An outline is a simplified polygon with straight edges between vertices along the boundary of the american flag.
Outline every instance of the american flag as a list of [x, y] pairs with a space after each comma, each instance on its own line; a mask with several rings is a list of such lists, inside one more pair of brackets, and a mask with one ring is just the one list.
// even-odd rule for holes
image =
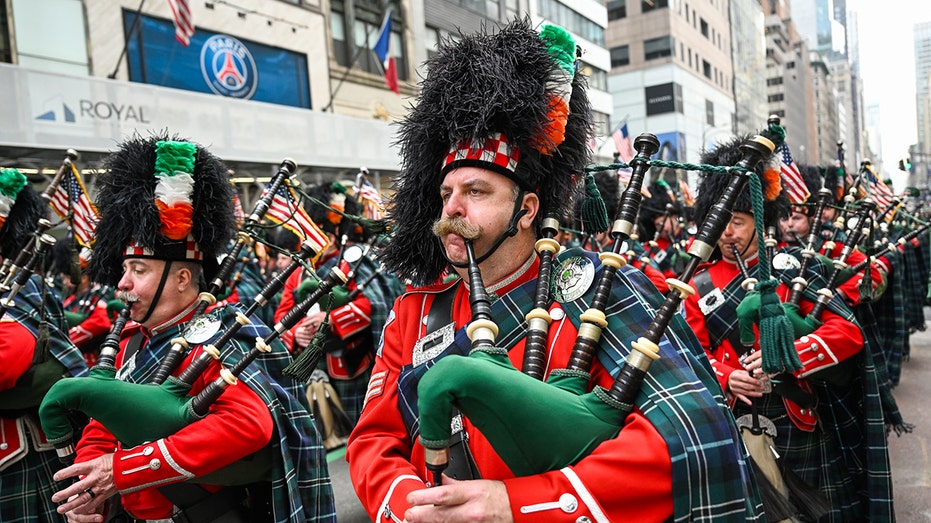
[[780, 170], [787, 196], [792, 204], [801, 204], [807, 201], [810, 196], [807, 186], [794, 160], [791, 155], [787, 144], [783, 143], [780, 149], [781, 156], [780, 161]]
[[175, 36], [177, 41], [186, 47], [190, 44], [190, 39], [194, 34], [195, 30], [188, 0], [168, 0], [169, 5], [173, 14], [175, 29]]
[[626, 122], [618, 127], [612, 135], [617, 151], [624, 163], [628, 163], [633, 158], [635, 154], [632, 148], [631, 142]]
[[366, 179], [364, 179], [360, 188], [358, 196], [363, 204], [363, 215], [367, 218], [378, 220], [383, 219], [384, 216], [382, 199], [380, 194], [374, 186]]
[[869, 188], [869, 194], [876, 203], [881, 212], [893, 202], [894, 194], [890, 188], [876, 175], [871, 166], [865, 165], [864, 167]]
[[[281, 184], [275, 194], [265, 216], [274, 223], [281, 225], [295, 234], [303, 241], [311, 241], [317, 255], [323, 252], [329, 243], [328, 238], [310, 217], [302, 206], [298, 204], [292, 189], [288, 186]], [[263, 197], [268, 189], [266, 186], [266, 191], [263, 191]]]
[[[100, 218], [97, 210], [87, 194], [79, 174], [75, 166], [71, 165], [70, 171], [66, 171], [49, 203], [54, 211], [70, 224], [75, 237], [82, 246], [91, 248], [95, 240], [95, 230]], [[69, 218], [69, 200], [73, 213]]]

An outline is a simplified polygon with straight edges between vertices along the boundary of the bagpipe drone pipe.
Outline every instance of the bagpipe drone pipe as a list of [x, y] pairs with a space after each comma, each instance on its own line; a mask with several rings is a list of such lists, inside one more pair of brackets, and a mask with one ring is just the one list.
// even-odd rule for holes
[[[736, 166], [719, 169], [730, 176], [722, 198], [711, 209], [689, 250], [690, 259], [681, 278], [666, 280], [671, 290], [659, 307], [648, 311], [649, 325], [642, 336], [630, 344], [632, 348], [618, 372], [612, 386], [587, 392], [591, 365], [598, 349], [603, 329], [609, 325], [604, 312], [618, 272], [625, 262], [618, 252], [601, 253], [601, 274], [592, 297], [592, 306], [581, 315], [578, 336], [567, 369], [552, 372], [546, 383], [517, 371], [509, 361], [506, 350], [495, 346], [497, 330], [468, 238], [470, 293], [473, 319], [466, 329], [472, 346], [468, 356], [447, 356], [437, 360], [423, 375], [418, 385], [420, 439], [434, 484], [441, 484], [441, 473], [447, 465], [451, 433], [450, 420], [453, 407], [457, 408], [480, 430], [515, 475], [521, 476], [553, 470], [578, 462], [602, 442], [615, 436], [636, 404], [649, 367], [663, 353], [664, 335], [683, 299], [694, 291], [687, 283], [701, 262], [708, 259], [731, 216], [734, 202], [751, 176], [750, 171], [773, 153], [782, 136], [768, 129], [741, 146], [742, 158]], [[654, 136], [645, 133], [636, 139], [637, 156], [631, 161], [633, 171], [612, 229], [617, 252], [634, 227], [643, 175], [650, 165], [649, 156], [659, 148]], [[545, 312], [545, 301], [534, 308]]]
[[[39, 217], [35, 224], [30, 230], [34, 230], [24, 248], [13, 258], [6, 258], [0, 271], [0, 296], [5, 296], [0, 302], [0, 315], [6, 312], [13, 304], [13, 300], [18, 292], [22, 289], [26, 282], [38, 268], [38, 261], [55, 242], [54, 237], [45, 233], [51, 228], [52, 224], [46, 217]], [[78, 157], [78, 152], [68, 148], [65, 159], [40, 197], [46, 202], [50, 202], [55, 194], [65, 174], [73, 168], [73, 163]], [[48, 214], [46, 208], [43, 214]]]
[[[257, 335], [254, 347], [244, 355], [234, 346], [224, 352], [225, 347], [242, 328], [251, 325], [249, 317], [257, 310], [267, 304], [283, 286], [289, 275], [299, 268], [308, 266], [305, 260], [313, 258], [319, 246], [310, 241], [305, 241], [289, 266], [266, 284], [245, 311], [229, 308], [235, 318], [228, 322], [226, 330], [206, 340], [197, 340], [204, 350], [176, 377], [172, 376], [158, 383], [129, 383], [116, 378], [115, 359], [120, 348], [119, 341], [128, 316], [127, 306], [104, 343], [99, 361], [88, 378], [61, 380], [48, 392], [39, 409], [40, 420], [49, 442], [55, 445], [61, 459], [66, 462], [73, 460], [72, 432], [68, 417], [69, 411], [79, 411], [100, 422], [122, 443], [129, 446], [167, 436], [208, 414], [211, 405], [229, 385], [235, 384], [239, 375], [262, 353], [270, 350], [270, 344], [301, 320], [310, 308], [335, 287], [345, 282], [345, 276], [338, 270], [334, 270], [319, 282], [318, 288], [296, 306], [263, 337]], [[230, 369], [221, 369], [219, 378], [195, 396], [189, 396], [192, 386], [214, 359], [224, 362], [235, 361]], [[273, 191], [267, 190], [265, 197], [257, 203], [249, 221], [256, 224], [267, 209]], [[251, 227], [244, 227], [233, 249], [237, 250], [252, 239]], [[226, 256], [222, 266], [228, 275], [237, 255]], [[184, 334], [185, 338], [197, 329], [198, 319], [195, 315]], [[293, 169], [293, 162], [285, 161], [278, 173], [285, 176]], [[190, 346], [194, 344], [182, 337], [172, 340], [173, 345]], [[205, 309], [210, 298], [202, 293], [199, 299]], [[214, 282], [218, 289], [225, 279], [221, 273]], [[282, 182], [282, 176], [278, 176], [269, 183]], [[264, 327], [247, 332], [267, 332]], [[173, 346], [169, 354], [177, 350]]]

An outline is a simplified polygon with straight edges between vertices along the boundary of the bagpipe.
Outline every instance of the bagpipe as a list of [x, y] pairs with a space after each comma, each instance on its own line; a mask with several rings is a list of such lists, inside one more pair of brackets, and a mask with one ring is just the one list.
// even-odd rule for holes
[[[13, 306], [13, 300], [29, 279], [39, 267], [39, 260], [43, 258], [46, 252], [55, 242], [55, 238], [46, 233], [53, 225], [47, 218], [42, 217], [37, 220], [34, 232], [23, 249], [14, 259], [5, 259], [0, 272], [0, 295], [6, 294], [5, 298], [0, 301], [0, 316]], [[40, 197], [47, 202], [51, 202], [65, 174], [72, 169], [73, 163], [78, 157], [78, 153], [72, 149], [67, 149], [65, 159]]]
[[[741, 145], [742, 157], [737, 165], [720, 170], [729, 174], [728, 184], [720, 200], [710, 210], [688, 252], [690, 258], [681, 277], [667, 279], [670, 290], [643, 335], [634, 342], [611, 387], [588, 390], [589, 377], [603, 329], [608, 325], [605, 312], [617, 271], [626, 263], [620, 252], [623, 240], [631, 236], [642, 197], [640, 193], [645, 172], [651, 165], [650, 156], [660, 148], [656, 137], [645, 132], [635, 140], [636, 155], [632, 161], [631, 180], [623, 195], [610, 233], [615, 239], [613, 251], [600, 253], [602, 272], [594, 291], [591, 307], [582, 314], [577, 338], [566, 369], [553, 370], [547, 382], [520, 372], [510, 363], [505, 349], [494, 346], [498, 328], [491, 316], [490, 300], [485, 292], [470, 240], [466, 239], [472, 320], [466, 330], [472, 346], [468, 356], [441, 357], [423, 376], [418, 385], [420, 424], [420, 439], [434, 484], [441, 485], [441, 475], [448, 463], [451, 412], [455, 406], [479, 429], [514, 474], [520, 476], [553, 470], [575, 463], [622, 429], [627, 415], [631, 413], [651, 363], [659, 358], [660, 344], [683, 299], [694, 292], [687, 283], [702, 262], [710, 257], [732, 214], [735, 201], [751, 176], [750, 171], [774, 152], [779, 135], [767, 130]], [[529, 333], [545, 341], [547, 299], [540, 299], [526, 321], [535, 331]], [[543, 261], [552, 256], [542, 256], [537, 296], [544, 293], [539, 286], [545, 286]], [[538, 370], [542, 356], [534, 355], [528, 368]], [[551, 244], [546, 240], [538, 250], [547, 252]], [[501, 405], [520, 405], [520, 408], [501, 408]], [[555, 227], [550, 223], [548, 238]]]
[[[169, 378], [191, 344], [184, 336], [174, 339], [152, 382], [147, 384], [125, 382], [116, 378], [115, 362], [122, 330], [127, 323], [129, 308], [123, 310], [103, 345], [98, 363], [92, 370], [89, 377], [61, 380], [48, 392], [39, 409], [40, 420], [49, 442], [55, 446], [59, 456], [66, 463], [73, 460], [72, 430], [68, 415], [70, 411], [79, 411], [100, 422], [124, 445], [131, 446], [170, 435], [187, 425], [207, 415], [211, 406], [228, 386], [236, 384], [239, 376], [260, 354], [271, 350], [271, 344], [304, 317], [309, 309], [335, 287], [345, 281], [345, 275], [336, 268], [319, 282], [317, 289], [285, 315], [264, 337], [257, 337], [253, 348], [236, 360], [232, 367], [221, 369], [220, 376], [195, 396], [189, 395], [192, 386], [214, 359], [225, 361], [238, 356], [236, 347], [223, 350], [241, 328], [251, 323], [249, 316], [272, 299], [295, 269], [308, 266], [306, 261], [315, 256], [318, 245], [306, 240], [289, 266], [266, 284], [246, 310], [235, 312], [235, 320], [210, 343], [203, 346], [203, 351], [176, 377]], [[225, 258], [208, 292], [200, 293], [192, 325], [196, 325], [198, 318], [215, 299], [213, 295], [226, 281], [242, 247], [253, 240], [254, 230], [268, 209], [277, 189], [296, 168], [295, 163], [287, 158], [282, 164], [244, 224], [230, 253]]]

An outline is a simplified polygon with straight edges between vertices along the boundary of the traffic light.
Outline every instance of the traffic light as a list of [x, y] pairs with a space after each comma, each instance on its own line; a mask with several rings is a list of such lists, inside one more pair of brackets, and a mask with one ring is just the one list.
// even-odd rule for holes
[[898, 163], [898, 166], [899, 170], [906, 171], [906, 172], [910, 171], [912, 165], [909, 158], [904, 158], [906, 159], [900, 159]]

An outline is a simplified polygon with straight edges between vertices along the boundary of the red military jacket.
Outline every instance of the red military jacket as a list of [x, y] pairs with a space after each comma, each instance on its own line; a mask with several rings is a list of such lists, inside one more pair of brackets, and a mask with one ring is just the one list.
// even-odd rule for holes
[[[670, 457], [664, 440], [643, 414], [636, 410], [627, 417], [623, 430], [613, 439], [604, 442], [576, 464], [557, 471], [516, 478], [481, 433], [465, 418], [462, 423], [482, 479], [502, 480], [507, 490], [515, 523], [534, 522], [619, 521], [656, 522], [671, 519], [673, 507]], [[405, 294], [397, 301], [384, 330], [382, 347], [376, 359], [360, 419], [348, 442], [347, 453], [353, 484], [370, 517], [377, 522], [401, 521], [408, 507], [405, 496], [412, 491], [425, 488], [429, 475], [424, 463], [424, 448], [418, 443], [412, 444], [398, 409], [397, 379], [401, 368], [412, 362], [412, 347], [425, 333], [424, 320], [439, 290], [458, 285], [451, 312], [457, 329], [472, 320], [467, 286], [458, 281], [450, 284], [427, 287]], [[553, 321], [549, 328], [547, 374], [553, 369], [565, 368], [578, 331], [567, 318], [558, 302], [549, 308]], [[488, 286], [488, 290], [500, 295], [533, 278], [539, 270], [535, 255], [532, 266], [508, 283]], [[595, 361], [592, 381], [609, 387], [614, 379]], [[509, 352], [510, 361], [519, 368], [522, 362], [524, 343], [522, 339]], [[502, 409], [521, 408], [517, 405], [502, 405]]]
[[[835, 365], [857, 354], [862, 350], [864, 341], [859, 327], [826, 309], [821, 318], [823, 323], [810, 334], [795, 340], [794, 344], [803, 368], [793, 374], [803, 382], [806, 376]], [[739, 354], [727, 338], [717, 347], [712, 347], [705, 321], [705, 316], [699, 305], [700, 296], [696, 293], [685, 299], [685, 317], [701, 344], [705, 349], [723, 390], [729, 395], [728, 380], [732, 372], [743, 368], [738, 360]], [[699, 271], [707, 271], [715, 288], [723, 289], [735, 278], [743, 278], [737, 265], [722, 259], [699, 267]], [[786, 400], [787, 407], [797, 425], [804, 430], [812, 430], [815, 422], [814, 413], [803, 410]], [[782, 301], [786, 302], [791, 289], [781, 283], [775, 290]], [[813, 303], [802, 297], [799, 308], [803, 316], [808, 314], [813, 307]], [[757, 341], [754, 345], [754, 350], [759, 350], [759, 335], [757, 331]], [[756, 257], [748, 261], [749, 266], [755, 265], [757, 261]], [[695, 287], [694, 279], [689, 283]]]
[[[33, 347], [36, 343], [36, 338], [28, 329], [13, 320], [8, 316], [4, 316], [0, 321], [0, 382], [0, 391], [12, 389], [18, 380], [31, 368], [34, 355]], [[52, 446], [38, 439], [44, 437], [38, 425], [26, 417], [8, 418], [0, 416], [0, 438], [3, 443], [0, 447], [0, 472], [7, 466], [20, 460], [31, 451], [24, 423], [32, 423], [28, 432], [33, 435], [33, 449], [52, 450]]]
[[[119, 490], [124, 508], [134, 517], [140, 519], [162, 519], [171, 517], [173, 504], [158, 491], [159, 486], [184, 481], [213, 472], [261, 449], [270, 441], [274, 429], [271, 415], [263, 400], [244, 383], [227, 388], [203, 419], [194, 422], [170, 436], [125, 449], [101, 423], [92, 419], [85, 429], [77, 447], [76, 462], [88, 461], [113, 452], [113, 477], [115, 486]], [[189, 319], [193, 312], [193, 305], [181, 319], [177, 317], [148, 331], [134, 322], [123, 331], [122, 349], [117, 356], [117, 367], [122, 369], [126, 343], [137, 332], [144, 332], [147, 338], [182, 321]], [[194, 384], [189, 395], [195, 395], [219, 377], [220, 363], [214, 360]], [[198, 344], [190, 352], [174, 374], [178, 376], [203, 350]]]

